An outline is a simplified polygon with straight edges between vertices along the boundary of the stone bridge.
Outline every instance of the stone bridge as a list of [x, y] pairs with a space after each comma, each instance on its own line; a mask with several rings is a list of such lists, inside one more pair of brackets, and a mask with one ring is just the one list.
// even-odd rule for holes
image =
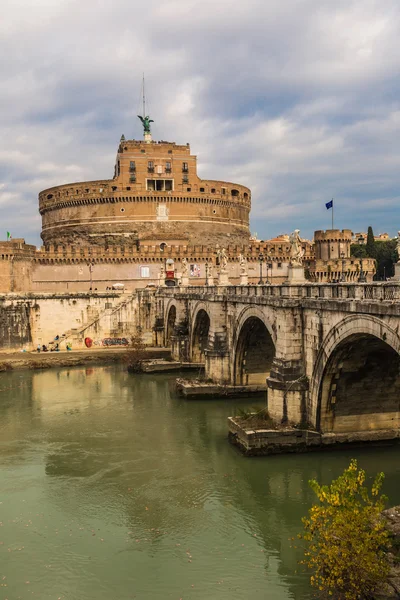
[[217, 383], [235, 385], [266, 384], [268, 408], [271, 417], [279, 421], [314, 428], [325, 433], [398, 429], [400, 412], [400, 284], [390, 282], [367, 284], [316, 284], [253, 286], [159, 288], [155, 291], [146, 290], [139, 293], [140, 323], [151, 323], [160, 345], [172, 346], [174, 359], [205, 363], [205, 377]]

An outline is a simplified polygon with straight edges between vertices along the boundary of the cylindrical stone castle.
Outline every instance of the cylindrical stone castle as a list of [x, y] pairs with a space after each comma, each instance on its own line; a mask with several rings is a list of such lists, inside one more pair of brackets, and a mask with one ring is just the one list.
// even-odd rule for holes
[[197, 174], [197, 157], [190, 154], [190, 146], [166, 142], [151, 142], [127, 140], [122, 136], [117, 155], [113, 179], [55, 186], [39, 193], [39, 209], [42, 216], [42, 238], [46, 247], [50, 245], [71, 244], [81, 246], [94, 245], [131, 244], [136, 243], [178, 245], [184, 244], [221, 245], [243, 245], [249, 242], [249, 215], [251, 204], [251, 194], [248, 188], [235, 183], [200, 179]]

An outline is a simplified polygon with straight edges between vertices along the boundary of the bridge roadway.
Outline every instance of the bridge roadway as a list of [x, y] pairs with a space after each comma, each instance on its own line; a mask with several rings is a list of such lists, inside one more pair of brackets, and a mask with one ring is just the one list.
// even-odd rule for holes
[[174, 359], [204, 363], [206, 378], [216, 383], [236, 385], [266, 384], [269, 414], [276, 420], [313, 428], [325, 433], [399, 429], [400, 401], [400, 282], [365, 284], [320, 284], [210, 287], [196, 286], [173, 288], [159, 287], [156, 291], [146, 290], [139, 292], [139, 320], [152, 326], [163, 346], [172, 346]]

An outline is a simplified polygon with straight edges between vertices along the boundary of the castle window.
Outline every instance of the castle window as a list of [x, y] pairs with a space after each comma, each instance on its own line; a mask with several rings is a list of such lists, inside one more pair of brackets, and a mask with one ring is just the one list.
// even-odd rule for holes
[[154, 191], [155, 189], [155, 181], [153, 180], [147, 180], [146, 185], [147, 183], [147, 190], [150, 191]]
[[162, 174], [163, 173], [163, 169], [162, 165], [157, 165], [157, 172], [158, 174]]
[[184, 185], [185, 184], [189, 183], [189, 180], [187, 175], [183, 175], [182, 181]]
[[116, 191], [117, 190], [117, 186], [112, 186], [112, 191]]
[[130, 180], [131, 183], [135, 183], [136, 181], [136, 175], [131, 175], [129, 180]]
[[120, 162], [118, 159], [117, 166], [117, 174], [119, 177], [120, 173]]
[[148, 172], [149, 172], [153, 173], [154, 171], [154, 162], [152, 161], [148, 161]]
[[187, 192], [191, 192], [191, 188], [189, 186], [187, 189]]
[[129, 191], [131, 190], [131, 187], [126, 187], [126, 190]]
[[182, 164], [182, 171], [185, 173], [189, 172], [188, 171], [188, 163], [184, 162]]
[[172, 154], [172, 150], [168, 150], [168, 154]]
[[158, 179], [156, 180], [152, 179], [148, 179], [146, 182], [146, 186], [148, 191], [173, 191], [173, 180], [171, 179]]
[[150, 276], [150, 271], [149, 267], [145, 266], [141, 266], [140, 269], [140, 277], [145, 278], [149, 278]]
[[217, 211], [215, 210], [217, 209], [213, 209], [213, 214], [216, 214]]
[[143, 149], [141, 149], [141, 153], [145, 153], [145, 150]]
[[226, 188], [222, 187], [221, 190], [221, 192], [224, 196], [226, 193]]
[[52, 194], [48, 194], [47, 196], [47, 200], [48, 198], [49, 200], [53, 198], [53, 195]]
[[204, 187], [200, 187], [199, 191], [201, 192], [205, 192], [205, 188]]
[[239, 191], [235, 189], [233, 189], [231, 190], [231, 194], [234, 198], [235, 197], [239, 196]]
[[171, 162], [166, 162], [165, 172], [167, 173], [171, 173]]
[[280, 262], [278, 262], [277, 265], [278, 268], [282, 268], [282, 263]]
[[216, 191], [216, 189], [215, 188], [211, 188], [211, 193], [215, 193]]
[[163, 241], [160, 245], [160, 250], [163, 251], [164, 251], [167, 246], [168, 245], [164, 242]]
[[248, 198], [248, 194], [246, 191], [244, 194], [244, 198], [248, 199], [246, 198]]
[[131, 173], [136, 171], [136, 168], [135, 161], [130, 161], [130, 171]]
[[123, 207], [121, 208], [120, 209], [121, 214], [122, 213], [125, 212], [125, 208]]

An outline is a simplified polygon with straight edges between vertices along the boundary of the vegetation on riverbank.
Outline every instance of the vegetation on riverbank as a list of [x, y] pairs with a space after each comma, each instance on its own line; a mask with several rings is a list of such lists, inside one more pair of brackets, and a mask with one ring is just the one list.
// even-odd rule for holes
[[318, 589], [322, 596], [340, 600], [357, 600], [370, 597], [387, 579], [390, 571], [389, 552], [391, 542], [386, 520], [382, 514], [387, 498], [380, 493], [384, 477], [384, 473], [378, 473], [370, 489], [365, 483], [366, 477], [365, 471], [358, 468], [357, 461], [353, 459], [348, 468], [328, 486], [320, 485], [315, 479], [308, 482], [318, 498], [319, 503], [312, 506], [307, 517], [303, 518], [304, 532], [297, 536], [305, 542], [305, 559], [301, 562], [311, 570], [311, 584]]

